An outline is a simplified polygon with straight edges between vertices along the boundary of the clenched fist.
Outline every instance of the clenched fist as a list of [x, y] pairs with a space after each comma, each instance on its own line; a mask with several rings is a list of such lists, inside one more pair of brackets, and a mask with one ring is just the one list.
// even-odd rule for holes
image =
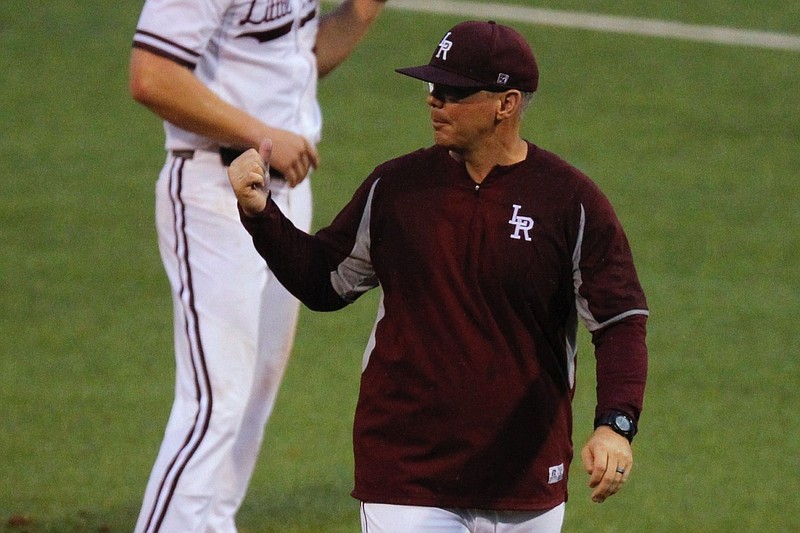
[[237, 199], [245, 215], [253, 217], [263, 211], [266, 206], [269, 195], [269, 162], [272, 151], [272, 139], [265, 139], [261, 144], [258, 151], [254, 149], [249, 149], [234, 160], [228, 168], [228, 177]]

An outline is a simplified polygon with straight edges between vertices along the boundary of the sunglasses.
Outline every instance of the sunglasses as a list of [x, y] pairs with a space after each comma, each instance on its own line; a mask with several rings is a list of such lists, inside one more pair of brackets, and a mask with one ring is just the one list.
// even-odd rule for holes
[[467, 98], [483, 90], [487, 90], [489, 89], [478, 87], [459, 87], [430, 83], [427, 84], [429, 93], [435, 98], [443, 102], [458, 102]]

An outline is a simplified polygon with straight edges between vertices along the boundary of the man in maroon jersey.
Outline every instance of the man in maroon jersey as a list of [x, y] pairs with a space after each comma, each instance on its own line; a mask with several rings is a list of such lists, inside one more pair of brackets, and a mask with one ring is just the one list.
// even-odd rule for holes
[[519, 137], [523, 113], [538, 85], [538, 67], [528, 44], [514, 29], [491, 22], [464, 22], [450, 29], [439, 42], [428, 64], [397, 71], [430, 83], [429, 105], [436, 144], [377, 166], [330, 225], [312, 236], [296, 229], [270, 198], [267, 186], [271, 141], [241, 156], [228, 171], [239, 202], [241, 217], [259, 252], [284, 285], [311, 309], [329, 312], [347, 306], [368, 290], [380, 286], [382, 296], [374, 330], [366, 349], [354, 426], [355, 487], [352, 495], [360, 501], [364, 532], [462, 532], [466, 531], [555, 532], [561, 529], [567, 492], [567, 476], [573, 455], [571, 403], [575, 386], [576, 332], [579, 317], [592, 334], [597, 364], [597, 397], [595, 431], [581, 452], [594, 501], [601, 502], [624, 486], [632, 467], [631, 443], [642, 407], [647, 368], [646, 329], [647, 306], [624, 231], [607, 198], [589, 178], [557, 156]]

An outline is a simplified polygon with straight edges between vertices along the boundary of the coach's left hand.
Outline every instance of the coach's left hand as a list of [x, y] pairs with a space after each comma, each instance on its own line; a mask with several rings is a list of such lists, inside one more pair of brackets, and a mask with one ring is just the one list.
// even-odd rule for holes
[[582, 450], [581, 455], [585, 470], [590, 476], [589, 487], [593, 489], [592, 500], [597, 503], [601, 503], [610, 496], [617, 493], [622, 487], [630, 474], [633, 462], [631, 446], [627, 439], [606, 426], [600, 426], [595, 431]]

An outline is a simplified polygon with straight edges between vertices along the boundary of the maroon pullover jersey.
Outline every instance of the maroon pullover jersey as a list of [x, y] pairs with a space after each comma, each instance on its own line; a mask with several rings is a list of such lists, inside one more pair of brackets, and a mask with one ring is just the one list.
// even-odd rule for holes
[[555, 155], [530, 144], [527, 159], [514, 165], [495, 167], [480, 185], [471, 180], [464, 166], [440, 146], [420, 150], [382, 164], [375, 169], [332, 223], [312, 237], [295, 229], [271, 201], [258, 218], [242, 218], [258, 250], [281, 282], [312, 310], [338, 310], [378, 284], [383, 289], [376, 323], [366, 350], [354, 426], [355, 498], [368, 502], [483, 509], [538, 510], [550, 508], [566, 500], [567, 474], [573, 454], [571, 401], [574, 392], [577, 323], [579, 316], [591, 332], [597, 361], [597, 413], [619, 409], [637, 420], [642, 407], [647, 365], [645, 338], [646, 300], [638, 280], [627, 239], [609, 201], [590, 179]]

